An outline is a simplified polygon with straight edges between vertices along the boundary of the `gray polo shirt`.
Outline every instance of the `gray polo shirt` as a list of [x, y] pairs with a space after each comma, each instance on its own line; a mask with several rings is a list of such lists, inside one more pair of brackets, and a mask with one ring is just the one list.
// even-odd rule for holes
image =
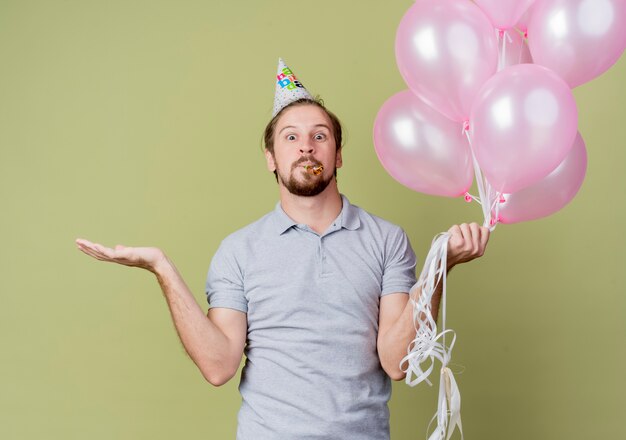
[[237, 440], [300, 440], [327, 439], [384, 440], [389, 438], [389, 412], [387, 404], [391, 394], [391, 381], [380, 365], [376, 347], [380, 296], [396, 292], [407, 292], [415, 282], [415, 255], [402, 229], [351, 204], [343, 195], [343, 210], [325, 233], [320, 234], [288, 217], [278, 203], [274, 211], [227, 237], [221, 244], [210, 265], [206, 285], [207, 299], [211, 307], [226, 307], [247, 313], [248, 331], [245, 362], [239, 387], [243, 402], [238, 415]]

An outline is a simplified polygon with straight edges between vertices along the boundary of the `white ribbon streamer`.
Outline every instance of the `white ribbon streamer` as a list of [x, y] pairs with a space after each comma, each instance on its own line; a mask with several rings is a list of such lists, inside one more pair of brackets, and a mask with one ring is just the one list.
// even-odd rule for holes
[[[413, 320], [416, 332], [416, 336], [409, 345], [406, 356], [401, 360], [400, 367], [406, 374], [405, 382], [413, 387], [423, 381], [432, 385], [428, 378], [434, 368], [436, 359], [441, 363], [438, 405], [437, 412], [431, 421], [437, 420], [437, 427], [430, 436], [428, 440], [449, 440], [457, 425], [463, 439], [460, 410], [460, 393], [452, 372], [448, 367], [451, 357], [451, 352], [456, 339], [455, 332], [451, 329], [446, 329], [446, 282], [447, 260], [447, 245], [450, 237], [450, 233], [440, 233], [434, 239], [418, 281], [411, 289], [410, 298], [413, 304]], [[442, 331], [437, 334], [437, 325], [432, 314], [431, 301], [439, 282], [442, 282]], [[448, 332], [453, 336], [449, 346], [445, 343]], [[421, 365], [430, 362], [427, 367]], [[402, 368], [406, 363], [406, 369]]]
[[513, 42], [512, 39], [506, 30], [502, 29], [495, 29], [498, 40], [502, 40], [502, 44], [498, 54], [499, 55], [498, 60], [498, 71], [502, 70], [505, 66], [506, 56], [506, 40], [510, 44]]
[[479, 165], [474, 153], [471, 138], [469, 132], [469, 123], [467, 120], [463, 126], [463, 132], [466, 136], [470, 148], [477, 187], [479, 192], [479, 198], [466, 193], [466, 197], [470, 197], [481, 205], [484, 218], [483, 226], [488, 227], [491, 233], [496, 228], [498, 220], [499, 210], [499, 204], [501, 203], [502, 193], [494, 190], [487, 180], [483, 176]]

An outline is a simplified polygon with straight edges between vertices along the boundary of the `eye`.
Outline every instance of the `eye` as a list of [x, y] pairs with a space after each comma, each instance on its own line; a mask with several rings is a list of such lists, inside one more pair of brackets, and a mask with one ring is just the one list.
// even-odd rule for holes
[[315, 139], [318, 140], [324, 140], [326, 139], [326, 135], [323, 133], [319, 133], [315, 135]]
[[287, 137], [287, 141], [288, 140], [292, 141], [296, 139], [296, 136], [294, 134], [291, 134], [287, 135], [286, 139]]

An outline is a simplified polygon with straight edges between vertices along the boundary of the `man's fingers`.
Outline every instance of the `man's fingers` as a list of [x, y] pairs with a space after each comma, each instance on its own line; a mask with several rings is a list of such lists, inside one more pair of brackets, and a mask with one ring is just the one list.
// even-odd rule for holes
[[98, 243], [93, 243], [87, 240], [77, 239], [76, 243], [80, 250], [89, 255], [99, 260], [111, 261], [113, 255], [113, 250], [102, 245]]
[[483, 253], [489, 240], [490, 234], [490, 232], [488, 228], [484, 226], [480, 228], [481, 232], [480, 236], [481, 244], [481, 245], [483, 249]]
[[461, 230], [459, 226], [457, 225], [453, 225], [448, 231], [450, 235], [449, 244], [451, 248], [456, 248], [462, 245], [463, 238]]
[[456, 230], [458, 227], [458, 225], [453, 225], [448, 229], [448, 233], [452, 236], [451, 237], [455, 235], [456, 231]]
[[110, 248], [98, 243], [93, 243], [83, 239], [76, 239], [76, 243], [79, 249], [86, 254], [91, 256], [99, 260], [104, 261], [112, 262], [128, 266], [132, 266], [145, 268], [149, 268], [153, 260], [158, 257], [156, 253], [152, 252], [152, 248], [139, 248], [129, 247], [119, 244], [114, 246], [114, 248]]
[[79, 246], [83, 246], [83, 247], [87, 246], [91, 246], [93, 243], [92, 244], [89, 240], [78, 238], [75, 241], [75, 243]]
[[472, 237], [470, 228], [468, 224], [464, 223], [463, 222], [460, 226], [461, 234], [462, 232], [463, 246], [464, 250], [468, 250], [467, 251], [471, 250], [472, 242]]
[[468, 226], [471, 232], [471, 237], [473, 248], [473, 252], [479, 254], [480, 256], [481, 252], [480, 231], [480, 229], [477, 223], [472, 223]]
[[110, 257], [110, 249], [103, 246], [103, 245], [96, 243], [94, 243], [93, 248], [93, 249], [101, 255], [105, 257]]
[[85, 253], [87, 253], [91, 255], [93, 252], [93, 247], [92, 249], [93, 243], [92, 243], [86, 240], [78, 239], [75, 241], [78, 248]]
[[84, 249], [90, 249], [94, 250], [95, 249], [95, 245], [94, 243], [84, 239], [76, 239], [75, 242], [79, 248]]
[[84, 253], [90, 256], [99, 260], [103, 260], [104, 259], [102, 255], [92, 249], [88, 247], [79, 246], [79, 249]]

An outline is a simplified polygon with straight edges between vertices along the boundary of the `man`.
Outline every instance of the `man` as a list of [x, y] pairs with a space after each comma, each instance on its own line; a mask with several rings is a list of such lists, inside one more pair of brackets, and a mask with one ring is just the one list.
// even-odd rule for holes
[[[98, 259], [144, 268], [155, 273], [168, 303], [174, 324], [185, 349], [208, 381], [218, 387], [235, 376], [245, 350], [246, 358], [239, 387], [243, 400], [239, 415], [237, 440], [314, 439], [347, 439], [380, 440], [389, 438], [389, 413], [387, 405], [391, 392], [390, 379], [401, 380], [404, 376], [399, 364], [415, 334], [412, 306], [407, 294], [415, 281], [415, 256], [403, 230], [354, 206], [338, 192], [336, 170], [342, 166], [341, 125], [335, 116], [309, 94], [280, 59], [273, 119], [265, 132], [267, 168], [276, 175], [280, 201], [273, 212], [224, 239], [213, 259], [207, 278], [207, 297], [211, 307], [205, 317], [174, 265], [160, 249], [117, 246], [113, 249], [78, 239], [78, 248]], [[476, 258], [483, 253], [489, 236], [488, 228], [465, 224], [451, 227], [448, 248], [448, 267]], [[433, 312], [437, 312], [439, 295], [433, 299]]]

